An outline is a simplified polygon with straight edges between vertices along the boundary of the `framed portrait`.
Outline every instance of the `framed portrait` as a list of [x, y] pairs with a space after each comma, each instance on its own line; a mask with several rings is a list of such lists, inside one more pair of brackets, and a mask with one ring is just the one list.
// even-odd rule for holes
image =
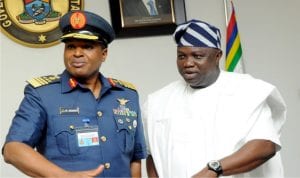
[[173, 33], [177, 25], [186, 21], [186, 17], [184, 0], [110, 0], [110, 8], [112, 25], [116, 33], [116, 36], [120, 38], [125, 37], [134, 37], [149, 36], [169, 34]]

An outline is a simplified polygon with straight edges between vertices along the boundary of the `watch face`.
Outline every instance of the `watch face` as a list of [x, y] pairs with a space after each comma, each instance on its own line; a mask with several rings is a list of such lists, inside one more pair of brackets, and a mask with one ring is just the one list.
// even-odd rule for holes
[[220, 163], [217, 161], [211, 161], [209, 164], [210, 167], [216, 170], [220, 167]]
[[217, 173], [218, 176], [222, 174], [223, 172], [220, 162], [215, 160], [216, 161], [212, 161], [208, 162], [207, 167], [208, 165], [208, 169], [213, 171]]

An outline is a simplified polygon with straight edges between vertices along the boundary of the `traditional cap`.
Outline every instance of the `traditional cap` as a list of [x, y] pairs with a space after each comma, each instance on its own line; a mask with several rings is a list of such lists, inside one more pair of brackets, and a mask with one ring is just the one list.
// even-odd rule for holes
[[217, 28], [205, 22], [193, 19], [193, 20], [188, 21], [185, 23], [178, 25], [173, 35], [174, 38], [178, 46], [187, 46], [200, 47], [221, 48], [221, 37], [220, 30]]
[[61, 38], [62, 41], [64, 41], [71, 38], [82, 39], [98, 41], [103, 42], [105, 46], [115, 39], [115, 33], [113, 29], [109, 23], [104, 19], [98, 15], [87, 11], [70, 11], [61, 18], [59, 22], [60, 30], [62, 31], [63, 35]]

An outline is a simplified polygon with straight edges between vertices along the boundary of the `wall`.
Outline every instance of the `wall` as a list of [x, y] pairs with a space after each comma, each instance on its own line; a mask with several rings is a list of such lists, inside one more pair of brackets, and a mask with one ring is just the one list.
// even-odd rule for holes
[[[234, 2], [235, 6], [243, 50], [246, 71], [256, 77], [270, 82], [277, 86], [285, 99], [288, 106], [288, 118], [282, 134], [282, 154], [286, 177], [300, 177], [300, 173], [297, 168], [300, 161], [300, 143], [297, 138], [300, 134], [298, 127], [300, 123], [299, 119], [300, 93], [300, 85], [298, 77], [300, 76], [298, 52], [300, 45], [300, 24], [298, 23], [300, 15], [300, 0], [240, 0]], [[109, 46], [109, 57], [100, 70], [106, 75], [132, 82], [138, 87], [141, 98], [141, 103], [143, 103], [147, 94], [178, 78], [175, 62], [176, 55], [175, 53], [176, 47], [170, 35], [116, 40]], [[23, 96], [24, 81], [37, 76], [60, 73], [64, 68], [62, 60], [63, 44], [41, 49], [24, 47], [12, 41], [0, 33], [0, 49], [1, 81], [0, 85], [1, 101], [0, 111], [1, 115], [1, 138], [0, 143], [2, 144], [13, 116]], [[216, 25], [221, 29], [224, 43], [225, 22], [224, 11], [224, 5], [222, 0], [186, 0], [186, 14], [188, 19], [198, 18]], [[98, 13], [110, 21], [109, 6], [108, 1], [85, 0], [85, 9]], [[1, 157], [1, 177], [26, 177], [11, 166], [4, 163]]]

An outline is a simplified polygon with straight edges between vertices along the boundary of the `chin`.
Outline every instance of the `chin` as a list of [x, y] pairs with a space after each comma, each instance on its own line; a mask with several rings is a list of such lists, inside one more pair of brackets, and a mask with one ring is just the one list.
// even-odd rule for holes
[[195, 82], [190, 80], [186, 80], [187, 84], [189, 85], [193, 88], [205, 88], [206, 86], [200, 83]]
[[81, 71], [72, 71], [70, 72], [73, 77], [78, 78], [85, 78], [86, 75], [87, 77], [87, 74]]
[[196, 81], [195, 83], [194, 79], [190, 79], [184, 78], [184, 79], [186, 82], [187, 83], [192, 86], [192, 85], [196, 85]]

